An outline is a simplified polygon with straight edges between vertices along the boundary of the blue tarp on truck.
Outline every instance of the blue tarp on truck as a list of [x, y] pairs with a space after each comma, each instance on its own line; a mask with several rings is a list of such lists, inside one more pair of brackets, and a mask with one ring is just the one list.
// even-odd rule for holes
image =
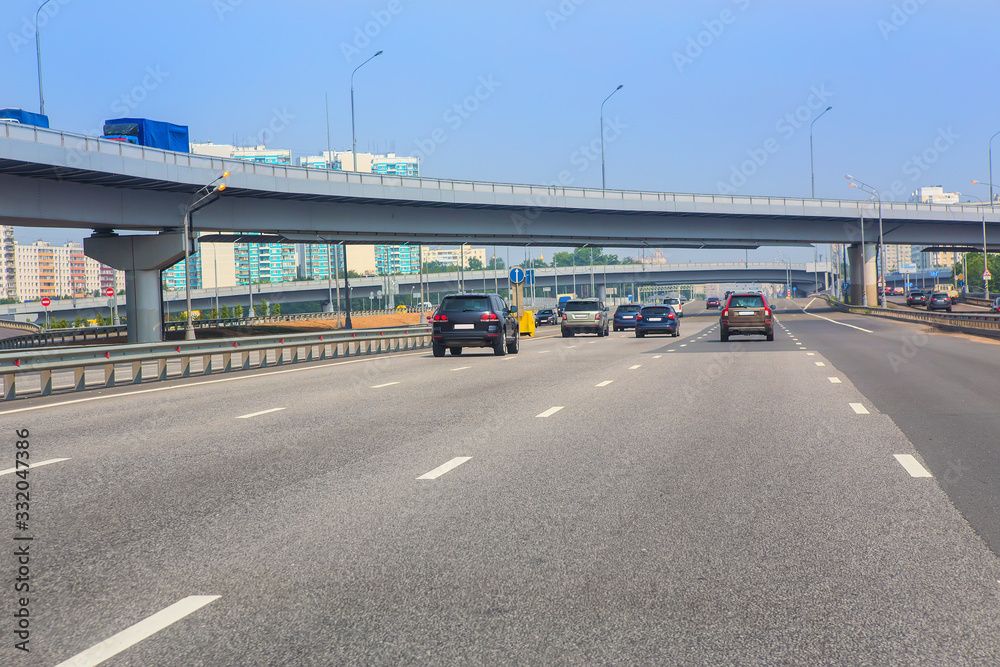
[[104, 130], [104, 138], [114, 139], [160, 149], [188, 153], [190, 148], [188, 126], [140, 118], [120, 118], [105, 121]]
[[5, 109], [0, 109], [0, 119], [8, 119], [16, 121], [21, 124], [45, 128], [49, 128], [49, 121], [47, 115], [38, 114], [22, 110], [22, 109], [7, 108]]

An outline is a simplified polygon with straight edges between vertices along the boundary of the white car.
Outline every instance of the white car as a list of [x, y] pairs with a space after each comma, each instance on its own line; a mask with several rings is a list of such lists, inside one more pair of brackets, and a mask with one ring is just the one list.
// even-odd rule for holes
[[675, 311], [679, 317], [683, 317], [683, 305], [680, 300], [676, 297], [666, 297], [663, 301], [663, 303], [672, 306]]

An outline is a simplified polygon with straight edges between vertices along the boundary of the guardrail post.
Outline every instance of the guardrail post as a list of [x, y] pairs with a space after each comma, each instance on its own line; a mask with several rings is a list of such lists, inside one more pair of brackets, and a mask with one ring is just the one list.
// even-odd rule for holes
[[142, 384], [142, 361], [131, 362], [132, 377], [131, 384]]
[[185, 356], [181, 358], [181, 377], [184, 378], [190, 377], [191, 357], [189, 356]]
[[249, 370], [250, 366], [250, 351], [240, 352], [240, 366], [242, 370]]
[[41, 391], [41, 396], [47, 396], [52, 394], [52, 371], [44, 370], [39, 373], [40, 377]]
[[210, 375], [213, 371], [213, 354], [202, 355], [203, 370], [202, 373], [204, 375]]
[[3, 401], [15, 400], [16, 396], [16, 384], [15, 375], [11, 373], [2, 375], [4, 386]]
[[232, 372], [232, 353], [225, 353], [223, 356], [223, 372]]
[[111, 388], [116, 386], [115, 381], [115, 363], [108, 363], [104, 365], [104, 372], [105, 376], [104, 385], [105, 388]]
[[167, 378], [167, 360], [164, 358], [160, 358], [162, 359], [157, 360], [157, 380], [163, 381]]
[[85, 378], [86, 368], [81, 366], [73, 369], [74, 375], [74, 391], [82, 391], [86, 389], [86, 376]]

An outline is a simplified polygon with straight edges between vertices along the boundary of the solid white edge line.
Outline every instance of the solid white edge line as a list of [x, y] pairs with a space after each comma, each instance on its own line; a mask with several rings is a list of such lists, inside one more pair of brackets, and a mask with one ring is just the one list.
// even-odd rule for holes
[[459, 466], [471, 459], [473, 457], [455, 457], [444, 464], [416, 478], [419, 480], [432, 480], [437, 478]]
[[170, 606], [57, 665], [56, 667], [92, 667], [101, 663], [178, 621], [219, 598], [218, 595], [186, 597]]
[[864, 405], [860, 403], [849, 403], [850, 407], [854, 410], [855, 413], [860, 415], [865, 414], [871, 414]]
[[599, 387], [604, 387], [609, 385], [614, 381], [610, 380], [606, 380], [599, 383], [594, 386]]
[[872, 330], [865, 329], [851, 324], [836, 321], [830, 318], [807, 312], [807, 311], [803, 309], [803, 313], [816, 318], [824, 320], [839, 325], [855, 329], [864, 332], [871, 334], [874, 333]]
[[546, 418], [551, 416], [563, 409], [564, 409], [564, 406], [555, 406], [537, 415], [536, 414], [536, 418]]
[[635, 370], [641, 367], [641, 364], [637, 364], [630, 367], [629, 370]]
[[390, 382], [373, 386], [369, 388], [375, 389], [382, 388], [390, 386], [392, 386], [400, 384], [401, 383], [397, 381], [395, 382]]
[[911, 476], [915, 478], [929, 478], [933, 475], [923, 467], [912, 455], [904, 454], [894, 454], [894, 458], [898, 461]]
[[13, 468], [0, 471], [0, 476], [14, 473], [20, 470], [28, 471], [35, 468], [52, 464], [69, 460], [72, 460], [69, 458], [56, 458], [36, 463], [32, 463], [28, 466], [19, 468]]
[[662, 355], [656, 355], [652, 357], [654, 359], [658, 359], [662, 357]]
[[[419, 352], [387, 355], [384, 359], [379, 357], [348, 360], [266, 372], [253, 372], [249, 374], [180, 384], [99, 396], [94, 396], [49, 404], [15, 409], [0, 412], [0, 416], [4, 415], [41, 410], [75, 404], [119, 398], [143, 394], [168, 391], [213, 384], [239, 381], [262, 378], [275, 375], [303, 372], [344, 365], [382, 361], [386, 358], [393, 359], [414, 356], [426, 356], [426, 351]], [[184, 378], [171, 378], [167, 381], [179, 380]]]
[[837, 377], [830, 377], [827, 379], [831, 382], [830, 383], [836, 384], [840, 384], [843, 382]]
[[279, 411], [285, 410], [286, 408], [282, 407], [280, 408], [276, 408], [265, 410], [236, 417], [236, 419], [246, 419], [262, 415]]
[[815, 365], [819, 367], [825, 367], [825, 363], [823, 362], [815, 362]]

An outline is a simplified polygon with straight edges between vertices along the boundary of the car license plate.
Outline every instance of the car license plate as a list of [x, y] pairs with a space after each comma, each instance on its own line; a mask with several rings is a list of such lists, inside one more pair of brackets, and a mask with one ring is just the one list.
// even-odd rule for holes
[[625, 319], [629, 320], [634, 319], [633, 316], [623, 316], [623, 319]]
[[578, 314], [574, 314], [572, 319], [587, 319], [588, 315]]
[[749, 316], [756, 315], [756, 311], [740, 311], [737, 313], [741, 316]]
[[455, 324], [454, 329], [458, 330], [460, 329], [465, 330], [469, 330], [474, 329], [474, 324]]
[[652, 322], [658, 322], [662, 321], [662, 318], [649, 318], [649, 321]]

